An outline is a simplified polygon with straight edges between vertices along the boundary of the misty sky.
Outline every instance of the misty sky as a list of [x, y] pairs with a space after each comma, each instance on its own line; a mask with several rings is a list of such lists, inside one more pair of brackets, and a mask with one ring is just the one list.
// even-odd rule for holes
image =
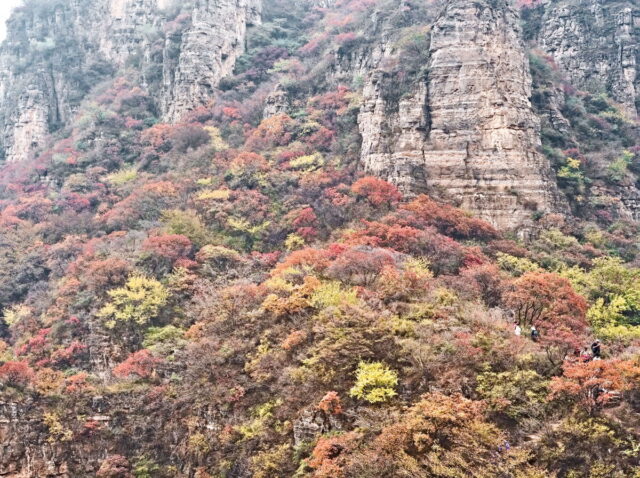
[[9, 16], [13, 8], [14, 8], [22, 3], [22, 0], [0, 0], [0, 40], [4, 40], [6, 33], [6, 28], [5, 23]]

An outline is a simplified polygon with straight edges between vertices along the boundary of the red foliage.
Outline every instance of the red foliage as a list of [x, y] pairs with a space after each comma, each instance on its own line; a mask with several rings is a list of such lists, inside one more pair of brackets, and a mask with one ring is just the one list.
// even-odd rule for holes
[[365, 286], [373, 284], [377, 279], [386, 267], [395, 266], [395, 261], [392, 255], [389, 251], [382, 249], [374, 249], [363, 247], [349, 249], [337, 257], [330, 266], [327, 272], [329, 275], [343, 281], [346, 281]]
[[156, 368], [163, 360], [154, 357], [148, 350], [144, 349], [132, 354], [123, 362], [116, 366], [113, 370], [114, 375], [121, 378], [125, 378], [132, 375], [136, 375], [141, 378], [148, 378], [152, 376]]
[[69, 346], [59, 349], [54, 352], [51, 357], [52, 362], [59, 365], [62, 364], [71, 365], [77, 362], [82, 356], [87, 349], [87, 346], [77, 341], [73, 341]]
[[334, 391], [329, 391], [318, 404], [317, 408], [329, 414], [338, 415], [342, 413], [342, 407], [340, 398], [338, 393]]
[[413, 213], [416, 221], [424, 226], [430, 225], [435, 227], [442, 233], [456, 238], [465, 239], [476, 239], [487, 240], [499, 237], [497, 232], [489, 223], [470, 216], [461, 210], [449, 205], [437, 203], [427, 196], [421, 195], [410, 203], [401, 206], [401, 209]]
[[640, 367], [631, 360], [595, 360], [588, 362], [575, 362], [565, 361], [563, 368], [563, 377], [553, 377], [551, 385], [551, 399], [568, 398], [576, 400], [591, 414], [599, 410], [612, 400], [620, 397], [621, 393], [638, 387], [640, 376]]
[[231, 161], [230, 166], [231, 170], [235, 172], [242, 172], [246, 174], [251, 174], [268, 171], [270, 167], [264, 157], [258, 154], [250, 152], [242, 152]]
[[0, 366], [0, 380], [10, 386], [14, 386], [23, 387], [29, 384], [34, 377], [34, 372], [26, 361], [17, 362], [15, 361], [9, 361]]
[[375, 207], [385, 206], [388, 207], [399, 202], [402, 198], [402, 195], [395, 186], [383, 180], [369, 176], [359, 180], [351, 187], [351, 191], [358, 196], [364, 198]]
[[145, 240], [142, 246], [143, 251], [155, 255], [173, 262], [181, 258], [187, 257], [191, 253], [193, 246], [190, 240], [186, 237], [182, 235], [177, 235], [165, 235], [150, 237]]
[[567, 280], [553, 273], [529, 272], [513, 282], [510, 289], [505, 295], [505, 302], [515, 313], [515, 320], [523, 327], [534, 325], [541, 331], [541, 342], [549, 350], [554, 348], [559, 350], [560, 360], [568, 351], [579, 349], [584, 342], [587, 330], [586, 311], [588, 307], [584, 298], [576, 293]]
[[347, 463], [349, 455], [356, 447], [360, 437], [356, 432], [351, 432], [342, 435], [323, 437], [319, 439], [308, 461], [308, 465], [315, 470], [314, 478], [346, 478], [344, 467]]

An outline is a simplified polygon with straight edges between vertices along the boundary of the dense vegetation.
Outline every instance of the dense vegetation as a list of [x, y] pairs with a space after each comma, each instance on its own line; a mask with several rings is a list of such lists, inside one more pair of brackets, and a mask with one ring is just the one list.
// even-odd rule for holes
[[[462, 211], [423, 196], [405, 199], [392, 184], [358, 173], [358, 80], [345, 84], [331, 69], [375, 36], [367, 10], [376, 4], [404, 39], [404, 54], [411, 56], [425, 38], [412, 24], [425, 13], [425, 2], [404, 1], [401, 12], [389, 1], [343, 0], [339, 11], [298, 7], [287, 1], [271, 1], [270, 16], [251, 32], [248, 51], [211, 106], [200, 108], [178, 125], [160, 123], [152, 94], [140, 87], [135, 67], [96, 88], [82, 105], [74, 125], [59, 132], [48, 147], [29, 162], [5, 166], [0, 177], [0, 401], [21, 403], [35, 397], [40, 405], [41, 426], [48, 443], [72, 453], [75, 447], [102, 443], [107, 453], [97, 477], [225, 476], [286, 477], [638, 477], [640, 390], [640, 277], [636, 223], [606, 214], [607, 208], [587, 208], [580, 196], [589, 181], [598, 180], [570, 148], [597, 148], [617, 137], [630, 152], [623, 167], [614, 161], [607, 166], [612, 183], [630, 180], [635, 170], [635, 143], [618, 133], [628, 127], [608, 99], [568, 92], [575, 136], [566, 139], [545, 131], [547, 154], [565, 158], [557, 173], [582, 216], [572, 220], [552, 215], [536, 218], [541, 229], [525, 244]], [[288, 94], [289, 112], [262, 118], [264, 99], [277, 85]], [[121, 409], [110, 424], [94, 419], [86, 407], [98, 397]], [[541, 60], [535, 64], [537, 83], [559, 81]], [[598, 337], [602, 342], [602, 360], [589, 360], [582, 352]], [[408, 60], [407, 82], [419, 80], [421, 72]], [[598, 116], [620, 128], [614, 131], [597, 121]], [[401, 63], [389, 71], [402, 77]], [[530, 336], [532, 324], [541, 336]]]

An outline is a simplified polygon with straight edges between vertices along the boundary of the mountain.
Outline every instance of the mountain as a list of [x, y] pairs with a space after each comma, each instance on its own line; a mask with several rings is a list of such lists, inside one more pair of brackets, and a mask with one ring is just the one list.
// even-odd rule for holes
[[11, 15], [0, 59], [0, 477], [233, 477], [638, 478], [640, 427], [640, 133], [638, 127], [640, 4], [635, 0], [28, 0]]

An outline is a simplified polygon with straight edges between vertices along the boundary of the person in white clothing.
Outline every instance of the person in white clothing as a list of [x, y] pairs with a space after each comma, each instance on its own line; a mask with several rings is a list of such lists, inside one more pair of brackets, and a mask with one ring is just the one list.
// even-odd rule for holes
[[514, 332], [516, 336], [520, 336], [522, 332], [522, 330], [519, 324], [516, 323], [515, 326]]

